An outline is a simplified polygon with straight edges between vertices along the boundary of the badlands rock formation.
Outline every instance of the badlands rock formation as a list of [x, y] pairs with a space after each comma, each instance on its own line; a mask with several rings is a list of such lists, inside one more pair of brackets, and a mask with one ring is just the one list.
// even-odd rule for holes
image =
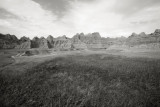
[[31, 40], [29, 38], [25, 37], [23, 37], [18, 40], [16, 36], [8, 34], [4, 35], [5, 34], [0, 34], [0, 49], [11, 49], [15, 48], [20, 49], [32, 49], [30, 48], [45, 49], [52, 48], [57, 50], [61, 50], [80, 49], [96, 49], [119, 48], [137, 48], [144, 48], [151, 49], [149, 48], [155, 49], [160, 48], [160, 29], [156, 29], [154, 33], [148, 34], [143, 33], [145, 32], [139, 33], [141, 34], [132, 33], [132, 35], [127, 38], [126, 37], [110, 38], [109, 37], [107, 38], [101, 37], [99, 33], [98, 32], [86, 34], [82, 33], [78, 33], [71, 38], [67, 38], [65, 35], [60, 37], [55, 38], [50, 35], [46, 38], [42, 37], [41, 38], [35, 37]]
[[81, 34], [77, 33], [74, 37], [73, 35], [72, 41], [73, 45], [73, 48], [78, 49], [87, 49], [87, 45], [88, 44], [84, 43], [85, 37], [83, 33], [79, 33]]
[[18, 42], [18, 40], [16, 36], [15, 35], [5, 34], [7, 35], [1, 34], [0, 35], [0, 49], [10, 49], [15, 48]]
[[49, 48], [60, 49], [61, 50], [62, 49], [66, 49], [64, 50], [68, 49], [71, 49], [72, 43], [70, 39], [65, 36], [65, 35], [57, 38], [53, 38], [50, 34], [47, 38]]
[[39, 37], [34, 37], [32, 41], [31, 47], [34, 48], [44, 49], [48, 49], [49, 48], [48, 43], [48, 42], [44, 37], [38, 38]]
[[71, 49], [72, 45], [72, 44], [71, 40], [64, 35], [65, 36], [59, 37], [53, 40], [53, 48], [58, 49], [62, 50], [60, 49], [62, 49], [66, 50], [67, 48], [67, 50], [70, 49]]
[[53, 36], [50, 35], [46, 38], [48, 42], [48, 47], [51, 48], [55, 47], [54, 46], [54, 44], [53, 40], [54, 40]]
[[126, 46], [127, 45], [130, 47], [144, 47], [149, 48], [150, 47], [154, 47], [158, 48], [160, 43], [160, 29], [156, 29], [158, 30], [155, 30], [155, 32], [150, 34], [146, 34], [143, 32], [139, 34], [133, 34], [127, 38], [126, 42]]
[[95, 33], [84, 35], [84, 33], [76, 34], [72, 39], [74, 48], [75, 47], [84, 49], [89, 48], [87, 49], [94, 48], [103, 48], [102, 45], [101, 41], [101, 37], [99, 33], [95, 32]]
[[101, 40], [103, 47], [107, 49], [107, 48], [111, 48], [112, 47], [113, 49], [113, 45], [115, 47], [120, 47], [125, 44], [127, 38], [122, 36], [123, 37], [111, 38], [107, 37], [109, 38], [102, 38]]
[[29, 40], [27, 41], [26, 41], [22, 43], [21, 44], [16, 46], [15, 48], [18, 49], [31, 49], [31, 41]]
[[15, 48], [18, 49], [30, 49], [31, 47], [31, 40], [28, 38], [24, 36], [22, 37], [21, 37], [18, 44]]

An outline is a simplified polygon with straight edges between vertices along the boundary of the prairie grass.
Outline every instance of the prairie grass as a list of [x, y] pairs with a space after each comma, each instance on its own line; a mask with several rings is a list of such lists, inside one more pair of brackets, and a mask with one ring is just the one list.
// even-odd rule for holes
[[8, 65], [14, 62], [14, 61], [11, 57], [12, 55], [16, 55], [18, 53], [14, 51], [12, 51], [0, 50], [0, 68]]
[[93, 55], [85, 55], [87, 56], [79, 55], [70, 55], [66, 57], [59, 57], [41, 64], [35, 67], [23, 74], [18, 76], [0, 75], [0, 96], [1, 107], [64, 107], [156, 107], [160, 106], [160, 60], [156, 59], [144, 58], [130, 58], [119, 56], [99, 54]]

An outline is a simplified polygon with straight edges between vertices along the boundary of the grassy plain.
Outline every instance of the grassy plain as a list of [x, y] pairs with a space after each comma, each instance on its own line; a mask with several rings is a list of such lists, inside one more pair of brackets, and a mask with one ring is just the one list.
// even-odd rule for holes
[[[38, 55], [39, 56], [22, 57], [18, 58], [16, 64], [15, 62], [8, 66], [4, 67], [0, 72], [0, 101], [1, 107], [62, 107], [160, 107], [160, 59], [156, 57], [143, 57], [136, 55], [136, 57], [133, 56], [129, 57], [130, 53], [122, 54], [123, 52], [112, 50], [108, 51], [98, 52], [87, 51], [63, 52], [56, 52], [49, 55], [42, 56]], [[145, 54], [150, 55], [146, 52]]]

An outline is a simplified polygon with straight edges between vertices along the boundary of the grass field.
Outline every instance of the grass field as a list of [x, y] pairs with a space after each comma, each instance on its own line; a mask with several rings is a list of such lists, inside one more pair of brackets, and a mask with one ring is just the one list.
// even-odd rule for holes
[[64, 107], [159, 107], [160, 105], [160, 59], [144, 58], [130, 58], [123, 56], [103, 54], [99, 54], [81, 55], [73, 54], [75, 55], [68, 55], [65, 57], [57, 57], [49, 61], [47, 61], [37, 65], [31, 69], [28, 70], [20, 75], [6, 75], [3, 73], [0, 74], [0, 101], [1, 107]]
[[16, 55], [18, 52], [14, 50], [14, 51], [9, 50], [11, 51], [7, 50], [8, 51], [4, 50], [0, 50], [0, 68], [8, 65], [14, 62], [13, 58], [12, 60], [11, 57], [12, 55]]

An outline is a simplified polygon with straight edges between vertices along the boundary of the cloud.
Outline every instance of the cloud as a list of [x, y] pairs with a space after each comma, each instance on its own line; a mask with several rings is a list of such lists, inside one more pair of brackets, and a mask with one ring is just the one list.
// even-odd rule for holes
[[[0, 0], [0, 7], [3, 12], [3, 15], [0, 15], [0, 32], [8, 33], [13, 33], [19, 36], [19, 37], [24, 35], [32, 37], [35, 36], [46, 36], [50, 34], [56, 37], [64, 34], [70, 37], [77, 33], [84, 32], [84, 33], [99, 32], [102, 36], [106, 37], [108, 36], [113, 37], [125, 35], [123, 36], [129, 36], [133, 31], [138, 33], [144, 31], [148, 33], [153, 32], [155, 28], [160, 28], [160, 20], [159, 22], [160, 15], [158, 14], [160, 10], [160, 4], [159, 0], [145, 0], [140, 1], [136, 0], [82, 0], [36, 0]], [[61, 6], [58, 9], [57, 6]], [[58, 15], [57, 12], [61, 12]], [[8, 28], [8, 32], [7, 31]]]
[[116, 0], [116, 2], [114, 6], [113, 5], [113, 10], [117, 13], [125, 15], [127, 17], [128, 17], [137, 12], [145, 10], [146, 8], [155, 7], [155, 6], [159, 7], [160, 3], [160, 0]]
[[68, 8], [69, 3], [67, 2], [70, 0], [32, 0], [38, 3], [45, 9], [50, 10], [55, 14], [59, 17], [57, 18], [61, 18], [64, 14], [64, 13], [69, 7]]
[[[98, 31], [103, 35], [101, 36], [112, 36], [112, 37], [124, 35], [124, 36], [128, 36], [133, 32], [137, 32], [137, 33], [145, 31], [147, 33], [153, 32], [156, 29], [160, 27], [160, 23], [157, 22], [159, 22], [160, 14], [158, 14], [160, 10], [160, 1], [158, 0], [141, 0], [143, 1], [135, 0], [121, 0], [123, 1], [117, 0], [95, 0], [94, 2], [90, 3], [79, 2], [75, 3], [72, 4], [73, 9], [70, 10], [70, 15], [68, 16], [75, 16], [73, 17], [69, 17], [72, 23], [74, 22], [75, 27], [77, 31], [91, 32]], [[138, 25], [132, 24], [130, 23], [135, 21], [138, 22], [149, 22], [149, 23]], [[120, 3], [123, 6], [118, 7]], [[117, 8], [120, 11], [122, 12], [117, 12]], [[133, 9], [135, 6], [136, 10]]]
[[110, 5], [111, 7], [114, 3], [115, 2], [111, 0], [106, 2], [105, 0], [101, 0], [99, 1], [97, 0], [91, 3], [81, 2], [82, 1], [72, 2], [70, 3], [70, 7], [72, 7], [69, 11], [68, 10], [66, 14], [63, 18], [62, 21], [69, 24], [69, 22], [72, 26], [73, 32], [82, 32], [86, 33], [98, 31], [98, 32], [105, 33], [110, 30], [115, 29], [117, 27], [116, 25], [120, 24], [121, 16], [117, 15], [118, 14], [112, 13], [110, 11]]
[[[128, 36], [133, 32], [139, 32], [137, 33], [144, 31], [148, 33], [155, 31], [153, 30], [160, 27], [160, 24], [156, 23], [160, 16], [158, 13], [160, 9], [159, 7], [155, 6], [155, 3], [151, 4], [152, 5], [147, 4], [141, 11], [141, 7], [142, 8], [138, 1], [136, 2], [133, 0], [123, 0], [121, 4], [124, 2], [124, 4], [122, 7], [118, 7], [119, 11], [120, 9], [124, 10], [122, 9], [126, 10], [121, 13], [122, 12], [117, 12], [117, 8], [119, 1], [120, 0], [95, 0], [94, 2], [88, 3], [79, 1], [70, 3], [71, 7], [70, 9], [63, 18], [64, 21], [72, 26], [72, 32], [83, 32], [87, 33], [96, 31], [100, 32], [102, 36], [109, 36], [114, 37], [124, 35], [124, 36]], [[137, 9], [138, 7], [139, 11], [134, 11], [128, 7], [129, 5], [130, 7], [131, 3], [138, 4]], [[144, 21], [151, 22], [144, 25], [138, 25], [131, 23], [134, 22], [142, 22]], [[126, 11], [133, 13], [132, 16], [126, 15]]]
[[20, 32], [16, 32], [26, 35], [33, 35], [46, 33], [48, 33], [44, 30], [48, 28], [45, 26], [53, 26], [54, 21], [58, 20], [57, 19], [56, 15], [55, 15], [49, 11], [48, 10], [44, 10], [38, 3], [34, 2], [31, 0], [0, 0], [0, 7], [4, 9], [10, 13], [15, 15], [19, 18], [15, 18], [3, 19], [3, 20], [11, 25], [10, 28], [13, 30], [17, 30]]

